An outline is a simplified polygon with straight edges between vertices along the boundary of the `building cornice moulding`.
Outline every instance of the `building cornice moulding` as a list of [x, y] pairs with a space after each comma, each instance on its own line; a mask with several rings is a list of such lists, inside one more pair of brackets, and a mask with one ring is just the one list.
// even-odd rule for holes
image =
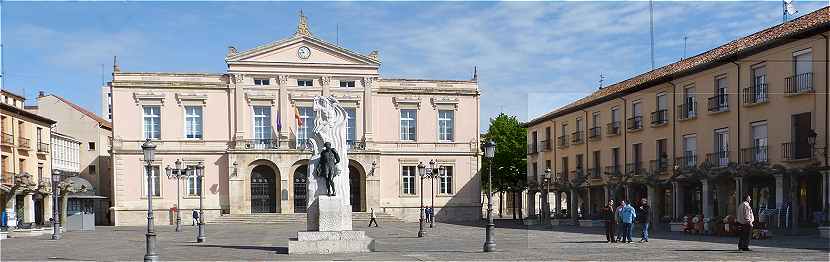
[[400, 109], [402, 105], [406, 104], [413, 105], [417, 106], [418, 109], [420, 109], [421, 99], [420, 97], [414, 96], [396, 96], [394, 97], [393, 98], [393, 102], [395, 106], [396, 109]]
[[148, 92], [134, 92], [133, 95], [134, 100], [136, 104], [148, 103], [149, 102], [154, 102], [156, 101], [162, 104], [164, 103], [165, 95], [164, 93]]

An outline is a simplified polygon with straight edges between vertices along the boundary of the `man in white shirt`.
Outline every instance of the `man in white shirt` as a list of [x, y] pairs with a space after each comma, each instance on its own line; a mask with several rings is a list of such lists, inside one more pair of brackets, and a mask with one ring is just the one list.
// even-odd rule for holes
[[741, 251], [751, 251], [748, 246], [749, 246], [750, 237], [754, 220], [754, 215], [750, 204], [751, 198], [749, 194], [745, 194], [745, 199], [737, 208], [737, 216], [736, 221], [739, 227], [738, 234], [739, 237], [738, 248]]

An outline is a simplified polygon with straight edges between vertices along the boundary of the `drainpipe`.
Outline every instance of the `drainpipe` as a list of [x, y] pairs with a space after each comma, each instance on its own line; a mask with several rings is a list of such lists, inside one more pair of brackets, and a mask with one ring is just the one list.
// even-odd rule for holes
[[[677, 86], [672, 81], [668, 81], [668, 82], [672, 87], [672, 112], [675, 114], [672, 114], [672, 158], [676, 160], [676, 144], [677, 140], [676, 133], [676, 127], [677, 113], [678, 115], [676, 104], [676, 88]], [[673, 167], [672, 172], [676, 171]], [[677, 165], [675, 162], [675, 166]]]
[[[830, 144], [830, 136], [828, 132], [830, 129], [830, 86], [828, 86], [828, 82], [830, 82], [830, 75], [828, 75], [828, 71], [830, 71], [830, 67], [828, 67], [828, 61], [830, 61], [830, 39], [826, 34], [822, 33], [821, 35], [825, 40], [825, 61], [824, 59], [825, 67], [825, 109], [825, 128], [824, 133], [825, 137], [824, 156], [824, 164], [826, 168], [830, 163], [830, 153], [828, 153], [829, 148]], [[825, 208], [826, 218], [829, 222], [830, 220], [830, 203], [825, 202]], [[826, 181], [823, 185], [825, 188], [825, 194], [827, 194], [826, 190], [830, 190]]]

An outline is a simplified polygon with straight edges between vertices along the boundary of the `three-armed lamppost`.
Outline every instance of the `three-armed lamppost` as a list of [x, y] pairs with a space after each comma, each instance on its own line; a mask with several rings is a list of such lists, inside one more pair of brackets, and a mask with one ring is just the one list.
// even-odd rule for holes
[[491, 252], [495, 251], [494, 232], [494, 226], [492, 211], [493, 211], [492, 192], [492, 161], [494, 160], [494, 156], [496, 144], [491, 140], [484, 144], [484, 157], [488, 159], [488, 198], [487, 219], [488, 221], [486, 227], [486, 239], [483, 248], [483, 252]]
[[159, 257], [157, 249], [156, 235], [154, 232], [154, 220], [152, 203], [153, 197], [153, 191], [159, 189], [153, 188], [153, 177], [152, 162], [154, 161], [156, 145], [151, 142], [151, 139], [148, 138], [141, 146], [143, 152], [147, 177], [147, 185], [146, 187], [148, 204], [147, 219], [146, 248], [146, 252], [144, 256], [144, 262], [153, 261], [158, 261]]
[[177, 193], [176, 218], [176, 223], [175, 232], [181, 232], [181, 222], [180, 211], [181, 207], [180, 200], [180, 180], [190, 175], [187, 173], [190, 169], [186, 167], [182, 169], [182, 163], [180, 159], [177, 159], [174, 164], [175, 164], [175, 168], [171, 168], [169, 165], [165, 168], [166, 174], [169, 179], [175, 179], [177, 183]]
[[544, 173], [543, 182], [543, 184], [545, 192], [543, 200], [543, 205], [544, 209], [542, 210], [543, 220], [546, 223], [550, 221], [550, 209], [549, 198], [550, 200], [549, 193], [549, 186], [551, 182], [551, 172], [552, 172], [550, 168], [547, 168]]
[[61, 239], [61, 234], [60, 230], [61, 222], [60, 224], [59, 205], [59, 192], [60, 194], [59, 184], [61, 180], [61, 174], [60, 170], [54, 169], [52, 175], [51, 179], [52, 185], [52, 195], [53, 229], [53, 233], [51, 239], [56, 240]]
[[420, 237], [424, 237], [425, 232], [424, 231], [424, 218], [423, 183], [423, 179], [426, 175], [426, 166], [422, 163], [424, 162], [420, 162], [417, 167], [418, 169], [419, 174], [421, 178], [420, 181], [420, 197], [419, 226], [419, 230], [417, 235], [420, 239]]
[[426, 178], [430, 179], [431, 190], [431, 194], [430, 219], [430, 223], [429, 227], [432, 228], [434, 227], [435, 214], [434, 213], [434, 202], [435, 194], [434, 192], [435, 188], [434, 183], [435, 179], [439, 176], [440, 172], [443, 172], [444, 168], [443, 166], [436, 166], [435, 159], [429, 161], [430, 168], [426, 172], [425, 176], [422, 176], [422, 179]]
[[203, 198], [203, 192], [202, 187], [203, 189], [204, 172], [205, 166], [201, 161], [196, 165], [195, 175], [198, 181], [198, 185], [199, 187], [198, 191], [199, 195], [199, 214], [197, 234], [197, 242], [200, 243], [204, 242], [205, 238], [204, 225]]

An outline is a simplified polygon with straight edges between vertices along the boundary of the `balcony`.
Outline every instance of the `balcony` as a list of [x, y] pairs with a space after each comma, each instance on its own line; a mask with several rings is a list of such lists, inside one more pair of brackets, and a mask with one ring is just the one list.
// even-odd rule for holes
[[642, 162], [636, 162], [632, 163], [628, 163], [625, 168], [626, 174], [633, 176], [638, 176], [643, 175], [645, 170], [644, 170]]
[[768, 91], [766, 83], [760, 83], [743, 89], [743, 104], [746, 106], [754, 105], [768, 102]]
[[643, 127], [643, 121], [642, 116], [633, 116], [635, 117], [628, 118], [627, 121], [627, 128], [629, 132], [641, 130]]
[[557, 137], [557, 148], [561, 149], [565, 148], [568, 148], [569, 146], [568, 136], [566, 135], [561, 136]]
[[712, 97], [708, 98], [708, 111], [714, 113], [724, 112], [729, 111], [728, 104], [728, 95], [726, 94], [720, 94]]
[[654, 126], [660, 126], [665, 124], [668, 123], [668, 110], [664, 109], [660, 109], [662, 110], [658, 110], [651, 113], [651, 125]]
[[552, 150], [552, 146], [551, 143], [552, 141], [548, 139], [549, 140], [543, 140], [540, 142], [541, 146], [543, 152], [548, 152]]
[[50, 145], [46, 143], [41, 143], [43, 142], [39, 143], [38, 142], [37, 151], [39, 153], [49, 153], [50, 151]]
[[584, 143], [584, 132], [582, 131], [576, 131], [578, 132], [574, 132], [571, 134], [572, 136], [571, 140], [572, 144], [577, 145], [575, 144], [580, 144]]
[[569, 177], [568, 173], [570, 173], [566, 171], [564, 172], [557, 172], [556, 175], [555, 181], [559, 182], [560, 183], [569, 181]]
[[359, 141], [351, 140], [347, 140], [346, 142], [347, 150], [350, 151], [360, 150], [364, 150], [366, 149], [366, 145], [365, 141]]
[[536, 143], [529, 143], [527, 146], [527, 154], [530, 155], [538, 153], [536, 145]]
[[809, 160], [814, 158], [814, 151], [812, 146], [807, 143], [803, 143], [787, 142], [781, 144], [782, 159], [785, 161], [796, 161]]
[[664, 159], [655, 160], [651, 160], [650, 163], [650, 167], [651, 173], [656, 174], [664, 174], [668, 169], [669, 162], [668, 158], [662, 158]]
[[245, 150], [274, 150], [279, 148], [279, 140], [275, 139], [245, 139], [241, 140], [235, 140], [233, 148]]
[[2, 139], [0, 140], [0, 144], [1, 142], [3, 146], [4, 145], [14, 146], [14, 136], [11, 134], [6, 133], [2, 133]]
[[697, 114], [697, 104], [696, 102], [692, 102], [690, 103], [682, 104], [678, 106], [678, 119], [681, 120], [687, 120], [691, 119], [696, 118]]
[[607, 126], [606, 134], [609, 136], [621, 135], [620, 134], [620, 126], [621, 122], [619, 121], [613, 121], [615, 122], [608, 123]]
[[791, 76], [786, 78], [786, 93], [789, 95], [795, 95], [807, 92], [810, 92], [814, 90], [813, 81], [813, 75], [812, 71], [807, 73], [804, 73]]
[[588, 136], [589, 140], [597, 140], [601, 139], [601, 127], [597, 126], [589, 129], [589, 133]]
[[712, 153], [706, 154], [705, 164], [710, 167], [715, 168], [723, 168], [728, 166], [730, 162], [730, 151], [719, 151]]
[[690, 151], [684, 152], [684, 156], [675, 158], [675, 164], [681, 169], [692, 169], [697, 167], [697, 157], [695, 153]]
[[600, 168], [589, 168], [588, 170], [587, 168], [587, 173], [591, 179], [601, 179], [601, 172]]
[[15, 173], [6, 171], [3, 171], [2, 173], [2, 177], [0, 177], [0, 184], [12, 186], [14, 183], [14, 179]]
[[744, 163], [753, 164], [768, 163], [769, 159], [768, 158], [768, 146], [758, 146], [756, 147], [745, 148], [741, 149], [741, 162]]
[[620, 165], [612, 165], [610, 166], [606, 166], [605, 169], [605, 173], [610, 176], [620, 176], [621, 174], [621, 169]]
[[582, 168], [577, 168], [576, 170], [570, 171], [570, 177], [575, 179], [578, 178], [583, 177], [584, 173], [584, 171], [582, 171]]
[[30, 139], [19, 137], [18, 140], [18, 148], [21, 149], [28, 149], [31, 147], [30, 143]]

